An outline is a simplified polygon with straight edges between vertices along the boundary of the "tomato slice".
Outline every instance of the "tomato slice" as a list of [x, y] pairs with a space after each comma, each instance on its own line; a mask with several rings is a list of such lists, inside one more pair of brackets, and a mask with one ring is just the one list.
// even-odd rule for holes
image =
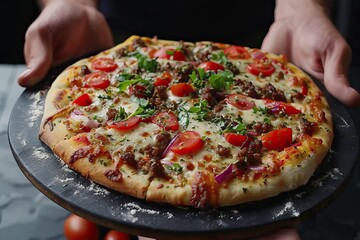
[[222, 70], [223, 72], [224, 68], [222, 65], [212, 61], [207, 61], [202, 63], [197, 67], [200, 68], [201, 68], [205, 70], [206, 71], [213, 71], [217, 72], [218, 70]]
[[270, 76], [273, 72], [274, 74], [275, 69], [271, 64], [271, 63], [258, 62], [254, 62], [247, 65], [247, 71], [252, 74], [257, 76], [261, 74], [265, 77], [268, 76]]
[[103, 89], [107, 88], [110, 84], [110, 81], [108, 80], [107, 73], [106, 73], [98, 71], [86, 75], [84, 80], [85, 82], [85, 87], [91, 88], [90, 87], [94, 88]]
[[225, 49], [224, 50], [224, 54], [230, 59], [246, 59], [250, 58], [251, 55], [250, 54], [245, 47], [237, 46], [233, 45]]
[[75, 99], [73, 103], [74, 104], [81, 106], [87, 106], [93, 103], [92, 102], [92, 101], [90, 97], [87, 93], [84, 94]]
[[186, 83], [177, 83], [179, 84], [175, 84], [170, 87], [171, 92], [176, 96], [180, 97], [189, 96], [194, 90], [190, 84]]
[[301, 113], [301, 110], [298, 109], [284, 102], [272, 100], [270, 99], [264, 99], [264, 100], [266, 107], [270, 109], [272, 113], [274, 113], [276, 114], [280, 112], [284, 112], [289, 115], [292, 115]]
[[154, 82], [154, 86], [168, 86], [172, 79], [172, 77], [170, 73], [166, 72], [164, 72], [161, 76], [161, 77], [156, 78], [156, 80]]
[[170, 150], [180, 155], [191, 154], [195, 153], [201, 150], [203, 146], [203, 142], [199, 133], [194, 131], [183, 131], [185, 132], [180, 133], [174, 141], [171, 146]]
[[176, 116], [173, 112], [167, 111], [169, 112], [160, 112], [155, 115], [152, 119], [152, 122], [156, 124], [160, 127], [168, 131], [177, 131], [179, 128], [179, 124]]
[[283, 129], [274, 130], [262, 136], [262, 140], [263, 146], [269, 150], [276, 150], [281, 151], [285, 148], [290, 146], [292, 143], [292, 129], [290, 128], [281, 128]]
[[234, 133], [224, 133], [224, 138], [231, 144], [235, 146], [240, 146], [238, 147], [247, 146], [250, 142], [250, 140], [248, 136], [240, 134]]
[[138, 126], [141, 121], [141, 118], [134, 116], [133, 116], [128, 119], [123, 121], [117, 122], [112, 125], [111, 125], [108, 127], [113, 128], [117, 130], [122, 132], [126, 132], [134, 129]]
[[239, 109], [240, 110], [249, 110], [256, 106], [254, 102], [248, 100], [244, 95], [238, 94], [232, 94], [227, 97], [227, 102], [232, 105]]
[[94, 69], [103, 71], [108, 72], [114, 71], [118, 66], [114, 60], [109, 58], [99, 58], [97, 59], [93, 60], [91, 64]]
[[134, 84], [129, 87], [129, 95], [131, 96], [135, 96], [139, 98], [146, 98], [147, 96], [147, 90], [146, 86], [139, 84]]
[[186, 60], [185, 56], [180, 50], [176, 50], [172, 48], [164, 47], [155, 52], [154, 55], [155, 58], [166, 59], [174, 60], [179, 61], [184, 61]]

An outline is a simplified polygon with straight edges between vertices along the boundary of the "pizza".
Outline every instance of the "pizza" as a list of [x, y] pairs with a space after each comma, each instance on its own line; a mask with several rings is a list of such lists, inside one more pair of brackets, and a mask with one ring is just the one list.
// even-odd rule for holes
[[196, 208], [210, 208], [233, 205], [265, 199], [306, 184], [330, 148], [333, 137], [332, 118], [328, 104], [323, 94], [308, 75], [287, 61], [286, 57], [246, 47], [207, 41], [194, 43], [133, 36], [124, 42], [97, 55], [79, 61], [65, 69], [52, 84], [46, 97], [45, 108], [39, 135], [41, 140], [72, 169], [90, 180], [121, 193], [150, 201], [181, 206], [192, 206]]

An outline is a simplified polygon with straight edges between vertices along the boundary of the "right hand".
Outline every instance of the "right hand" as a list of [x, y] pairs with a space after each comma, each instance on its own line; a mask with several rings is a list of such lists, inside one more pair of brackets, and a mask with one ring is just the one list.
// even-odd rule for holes
[[64, 62], [73, 58], [78, 57], [92, 51], [110, 48], [113, 44], [112, 34], [103, 15], [94, 7], [71, 0], [52, 0], [44, 9], [36, 20], [31, 24], [26, 33], [25, 39], [24, 54], [27, 68], [18, 78], [18, 83], [22, 86], [27, 87], [35, 85], [44, 77], [51, 66]]

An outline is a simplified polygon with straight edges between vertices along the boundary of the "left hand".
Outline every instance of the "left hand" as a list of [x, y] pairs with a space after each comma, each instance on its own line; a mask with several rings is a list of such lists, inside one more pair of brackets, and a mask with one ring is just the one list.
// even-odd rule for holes
[[262, 50], [279, 54], [284, 54], [288, 56], [290, 61], [307, 71], [309, 74], [322, 81], [329, 92], [344, 104], [350, 106], [360, 106], [360, 95], [355, 89], [350, 86], [347, 75], [351, 59], [351, 49], [324, 12], [314, 8], [310, 9], [293, 9], [294, 15], [288, 12], [285, 17], [277, 17], [275, 21], [272, 25], [262, 44]]

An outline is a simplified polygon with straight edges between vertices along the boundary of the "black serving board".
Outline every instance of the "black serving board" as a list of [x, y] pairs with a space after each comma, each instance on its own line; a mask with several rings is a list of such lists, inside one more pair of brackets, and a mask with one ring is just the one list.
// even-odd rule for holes
[[49, 74], [42, 85], [25, 90], [16, 103], [11, 115], [8, 128], [9, 140], [13, 154], [20, 168], [28, 179], [42, 192], [52, 200], [68, 210], [104, 226], [133, 234], [164, 239], [237, 239], [261, 234], [284, 227], [292, 227], [307, 217], [319, 211], [332, 201], [343, 189], [351, 173], [359, 151], [359, 139], [353, 122], [343, 106], [333, 98], [326, 93], [333, 115], [335, 137], [331, 149], [314, 175], [306, 185], [292, 191], [284, 193], [272, 198], [260, 201], [215, 209], [201, 210], [188, 207], [178, 207], [145, 201], [110, 190], [94, 183], [72, 171], [59, 159], [52, 152], [49, 148], [38, 139], [38, 134], [46, 92], [53, 77]]

